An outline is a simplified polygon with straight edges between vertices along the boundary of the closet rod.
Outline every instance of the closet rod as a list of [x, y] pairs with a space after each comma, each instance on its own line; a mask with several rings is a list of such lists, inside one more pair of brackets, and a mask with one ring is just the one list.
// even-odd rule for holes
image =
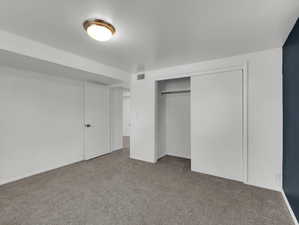
[[161, 93], [162, 95], [166, 94], [170, 94], [185, 93], [189, 93], [192, 91], [190, 90], [176, 90], [172, 91], [162, 91]]

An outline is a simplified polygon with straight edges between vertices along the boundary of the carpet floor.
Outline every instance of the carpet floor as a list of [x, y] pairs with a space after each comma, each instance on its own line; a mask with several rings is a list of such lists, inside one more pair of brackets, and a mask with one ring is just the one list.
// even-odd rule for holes
[[292, 221], [280, 193], [245, 185], [241, 183], [189, 171], [191, 161], [173, 157], [163, 157], [156, 165], [130, 159], [127, 150], [121, 150], [92, 160], [78, 163], [37, 175], [12, 183], [0, 186], [0, 225], [292, 225]]

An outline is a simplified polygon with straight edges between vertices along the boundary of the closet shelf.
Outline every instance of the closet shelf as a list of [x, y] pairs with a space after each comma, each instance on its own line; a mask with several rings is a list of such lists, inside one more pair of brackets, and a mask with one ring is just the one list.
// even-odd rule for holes
[[189, 89], [185, 89], [187, 90], [178, 90], [164, 91], [161, 92], [161, 95], [170, 94], [185, 93], [189, 93], [192, 91]]

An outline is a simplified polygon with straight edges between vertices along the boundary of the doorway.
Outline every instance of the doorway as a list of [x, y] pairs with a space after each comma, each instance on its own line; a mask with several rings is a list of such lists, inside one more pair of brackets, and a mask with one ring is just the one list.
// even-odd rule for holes
[[181, 158], [190, 159], [191, 152], [190, 139], [190, 130], [191, 132], [190, 123], [190, 78], [188, 77], [183, 78], [164, 80], [158, 81], [157, 94], [158, 92], [157, 100], [158, 104], [158, 108], [157, 112], [158, 116], [158, 151], [157, 155], [159, 159], [167, 155]]

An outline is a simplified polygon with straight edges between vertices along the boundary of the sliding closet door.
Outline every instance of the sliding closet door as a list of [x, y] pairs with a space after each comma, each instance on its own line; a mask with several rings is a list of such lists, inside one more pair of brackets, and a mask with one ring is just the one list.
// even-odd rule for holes
[[242, 114], [243, 90], [242, 71], [232, 71], [191, 77], [191, 162], [192, 170], [225, 178], [242, 181], [243, 179], [243, 162], [242, 139], [243, 141]]

